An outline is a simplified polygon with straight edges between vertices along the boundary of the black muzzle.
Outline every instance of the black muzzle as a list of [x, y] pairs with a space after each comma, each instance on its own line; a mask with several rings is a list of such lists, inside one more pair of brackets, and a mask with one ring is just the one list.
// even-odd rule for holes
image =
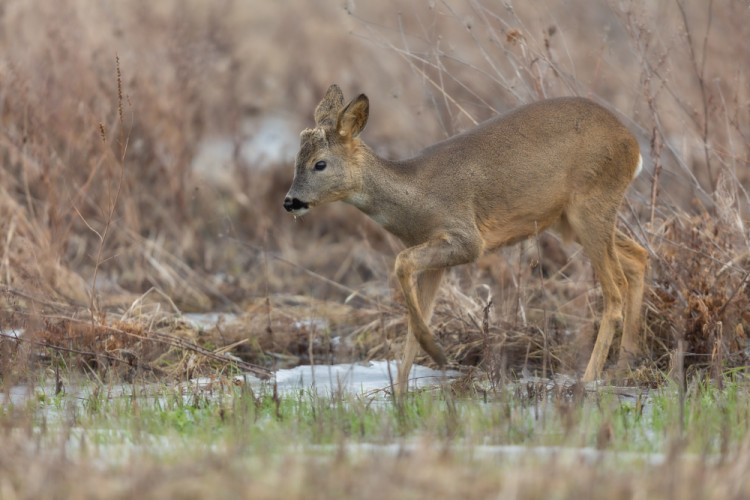
[[303, 202], [296, 198], [292, 198], [286, 197], [283, 203], [284, 208], [289, 212], [297, 211], [303, 209], [309, 208], [308, 203]]

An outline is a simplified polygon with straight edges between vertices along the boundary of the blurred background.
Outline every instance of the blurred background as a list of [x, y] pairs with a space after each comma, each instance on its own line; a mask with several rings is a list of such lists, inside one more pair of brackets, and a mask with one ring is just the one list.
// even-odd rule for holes
[[[313, 109], [331, 83], [339, 83], [348, 99], [366, 92], [372, 105], [364, 140], [384, 157], [401, 158], [525, 102], [563, 95], [583, 95], [610, 107], [640, 140], [645, 166], [621, 210], [621, 226], [649, 250], [651, 265], [644, 323], [644, 350], [652, 367], [668, 368], [679, 339], [688, 340], [688, 362], [710, 366], [716, 346], [728, 358], [743, 359], [748, 316], [750, 141], [750, 6], [746, 0], [610, 1], [337, 1], [171, 0], [149, 1], [3, 0], [0, 4], [0, 274], [3, 332], [18, 331], [51, 345], [77, 345], [80, 351], [117, 353], [126, 347], [147, 364], [161, 358], [164, 349], [147, 348], [150, 331], [181, 335], [203, 347], [245, 342], [232, 352], [260, 364], [308, 362], [318, 350], [336, 359], [391, 357], [405, 330], [404, 311], [390, 272], [400, 244], [351, 206], [334, 203], [293, 221], [280, 206], [292, 177], [299, 132], [312, 124]], [[441, 294], [433, 328], [458, 362], [486, 367], [533, 362], [554, 368], [575, 367], [563, 348], [577, 332], [594, 328], [600, 301], [591, 267], [578, 246], [563, 247], [554, 236], [544, 236], [452, 271]], [[184, 323], [180, 318], [187, 312], [223, 312], [241, 318], [226, 325]]]

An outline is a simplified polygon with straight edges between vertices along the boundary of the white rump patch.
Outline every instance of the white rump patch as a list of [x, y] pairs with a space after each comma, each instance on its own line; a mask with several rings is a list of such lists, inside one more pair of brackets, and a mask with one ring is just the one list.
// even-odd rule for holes
[[637, 168], [633, 178], [635, 179], [635, 178], [639, 176], [642, 171], [643, 167], [643, 161], [642, 156], [639, 152], [639, 158]]

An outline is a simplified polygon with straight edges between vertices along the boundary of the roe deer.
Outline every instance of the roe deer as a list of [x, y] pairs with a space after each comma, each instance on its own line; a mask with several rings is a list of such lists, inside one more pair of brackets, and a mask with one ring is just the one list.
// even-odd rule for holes
[[415, 157], [395, 162], [380, 158], [358, 138], [368, 121], [369, 101], [363, 93], [346, 105], [340, 87], [332, 85], [314, 112], [316, 127], [302, 131], [300, 149], [297, 155], [293, 182], [283, 204], [288, 212], [300, 216], [316, 205], [342, 200], [355, 206], [397, 237], [407, 246], [396, 258], [395, 271], [402, 288], [408, 314], [408, 337], [397, 381], [399, 391], [405, 391], [418, 343], [442, 368], [447, 358], [427, 326], [432, 314], [434, 297], [446, 267], [475, 261], [485, 252], [526, 239], [550, 227], [560, 232], [565, 240], [576, 239], [592, 262], [601, 285], [603, 300], [602, 320], [583, 380], [594, 381], [602, 372], [616, 328], [623, 326], [620, 361], [623, 367], [637, 355], [640, 312], [644, 287], [646, 251], [616, 228], [617, 212], [629, 185], [640, 170], [642, 161], [637, 140], [607, 109], [585, 98], [569, 97], [545, 100], [522, 106], [463, 133], [426, 148]]

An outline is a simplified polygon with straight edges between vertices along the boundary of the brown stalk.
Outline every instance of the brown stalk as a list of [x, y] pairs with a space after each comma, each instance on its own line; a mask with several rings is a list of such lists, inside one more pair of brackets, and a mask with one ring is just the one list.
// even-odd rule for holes
[[[93, 335], [96, 325], [95, 307], [96, 287], [96, 282], [100, 267], [103, 261], [103, 253], [104, 247], [117, 206], [124, 178], [125, 168], [125, 157], [127, 149], [127, 139], [123, 117], [123, 105], [122, 82], [119, 56], [116, 56], [117, 87], [118, 89], [118, 111], [120, 131], [120, 154], [118, 161], [120, 172], [115, 192], [113, 197], [111, 190], [111, 184], [110, 169], [107, 167], [107, 180], [106, 180], [108, 196], [107, 201], [108, 205], [105, 215], [105, 223], [104, 228], [101, 233], [96, 231], [84, 220], [87, 226], [94, 231], [99, 240], [91, 287], [89, 308], [91, 317], [91, 330]], [[100, 124], [100, 132], [103, 144], [106, 149], [107, 146], [107, 137], [103, 124]]]

